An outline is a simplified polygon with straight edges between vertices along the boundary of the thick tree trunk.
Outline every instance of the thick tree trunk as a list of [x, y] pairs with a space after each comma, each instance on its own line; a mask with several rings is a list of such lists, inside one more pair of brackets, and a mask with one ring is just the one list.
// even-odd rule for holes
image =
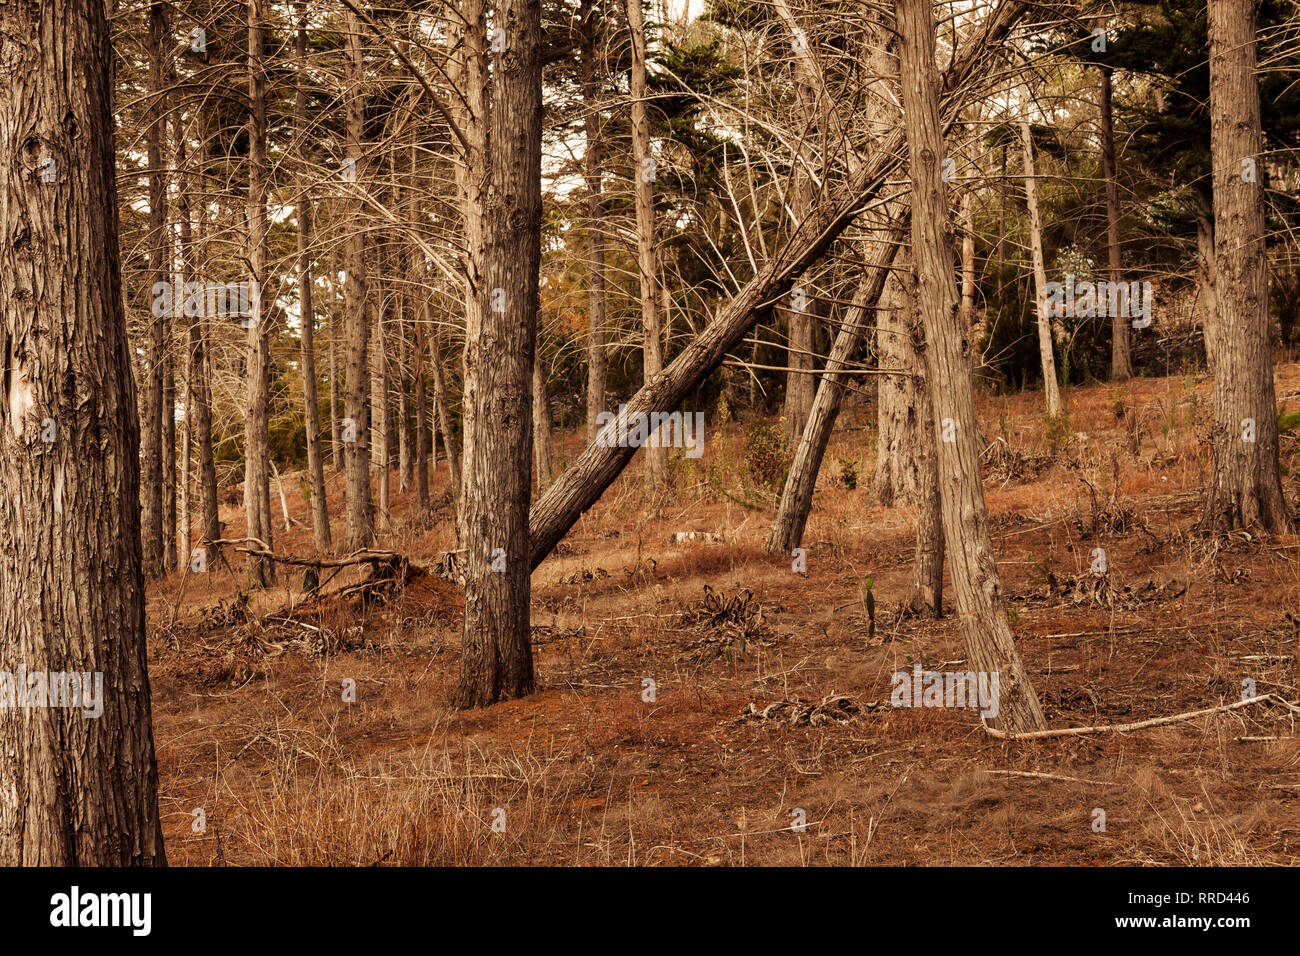
[[588, 368], [586, 393], [587, 441], [595, 441], [597, 416], [604, 410], [607, 369], [605, 334], [606, 317], [605, 226], [602, 179], [602, 161], [597, 64], [597, 40], [599, 30], [594, 0], [583, 0], [580, 10], [581, 23], [580, 79], [584, 110], [584, 131], [585, 145], [584, 174], [587, 193], [588, 287]]
[[810, 511], [816, 482], [824, 456], [845, 392], [843, 372], [863, 339], [868, 315], [876, 308], [905, 231], [905, 219], [900, 221], [885, 238], [876, 240], [871, 258], [860, 282], [852, 308], [847, 312], [835, 340], [823, 375], [820, 380], [812, 408], [794, 456], [767, 544], [768, 552], [789, 555], [800, 546]]
[[995, 729], [1020, 732], [1043, 729], [1044, 715], [1016, 649], [1002, 602], [1002, 594], [983, 496], [973, 392], [969, 330], [960, 326], [958, 293], [953, 271], [953, 238], [941, 168], [945, 151], [938, 92], [939, 80], [934, 61], [935, 42], [931, 0], [897, 0], [900, 35], [900, 75], [912, 188], [913, 273], [917, 277], [918, 303], [925, 329], [925, 353], [935, 430], [943, 439], [937, 446], [944, 540], [949, 544], [953, 583], [969, 668], [979, 672], [999, 675], [998, 713], [988, 720]]
[[[1099, 126], [1102, 154], [1107, 214], [1107, 249], [1110, 280], [1116, 288], [1121, 281], [1120, 219], [1121, 213], [1117, 181], [1112, 98], [1112, 70], [1103, 66], [1100, 70], [1099, 112]], [[1132, 376], [1129, 336], [1129, 317], [1118, 314], [1121, 310], [1116, 310], [1116, 315], [1112, 316], [1112, 339], [1111, 380], [1124, 382]]]
[[1255, 3], [1251, 0], [1214, 0], [1209, 7], [1211, 137], [1218, 306], [1217, 352], [1213, 393], [1214, 429], [1212, 436], [1213, 464], [1204, 513], [1205, 526], [1216, 529], [1262, 528], [1277, 533], [1288, 533], [1292, 526], [1280, 479], [1276, 402], [1271, 352], [1262, 169], [1250, 169], [1251, 164], [1262, 165], [1263, 138], [1256, 61]]
[[[647, 41], [641, 0], [627, 0], [627, 13], [631, 42], [631, 72], [630, 77], [631, 125], [640, 299], [643, 337], [643, 381], [650, 384], [663, 369], [662, 340], [657, 285], [655, 220], [653, 204], [654, 160], [651, 153], [647, 101]], [[647, 490], [653, 492], [662, 487], [667, 477], [667, 448], [659, 446], [658, 435], [651, 436], [645, 447], [645, 481]]]
[[143, 410], [141, 434], [142, 448], [142, 484], [141, 517], [145, 573], [151, 577], [161, 576], [164, 570], [163, 485], [163, 460], [162, 445], [164, 388], [165, 336], [167, 316], [175, 305], [163, 306], [173, 298], [160, 298], [172, 281], [166, 231], [166, 163], [163, 143], [165, 130], [164, 81], [169, 42], [165, 3], [153, 2], [148, 9], [149, 78], [150, 96], [145, 116], [149, 198], [149, 262], [152, 308], [150, 321], [144, 386], [142, 390]]
[[[815, 63], [808, 51], [810, 42], [808, 25], [797, 19], [784, 0], [777, 0], [775, 7], [791, 34], [792, 56], [792, 77], [794, 84], [794, 120], [797, 133], [797, 155], [792, 172], [789, 199], [793, 231], [798, 232], [815, 202], [815, 185], [812, 179], [815, 157], [811, 141], [816, 136], [828, 137], [831, 131], [819, 127], [817, 104], [819, 85]], [[800, 440], [813, 406], [815, 385], [814, 334], [818, 312], [817, 300], [811, 288], [804, 287], [796, 306], [780, 309], [787, 321], [788, 339], [783, 416], [787, 440], [792, 444]]]
[[[471, 295], [465, 346], [463, 481], [459, 521], [461, 546], [466, 550], [463, 652], [454, 705], [463, 708], [486, 705], [531, 694], [535, 687], [530, 638], [530, 581], [528, 507], [531, 495], [532, 434], [531, 384], [539, 302], [541, 199], [542, 69], [540, 0], [501, 0], [495, 9], [496, 21], [505, 30], [506, 53], [493, 57], [489, 104], [478, 98], [479, 132], [489, 129], [481, 164], [466, 163], [470, 178], [478, 180], [478, 193], [466, 207]], [[485, 22], [478, 0], [467, 0], [462, 7], [466, 22], [466, 74], [474, 79], [487, 73]]]
[[[346, 548], [351, 551], [373, 544], [374, 532], [370, 477], [370, 437], [367, 347], [368, 330], [367, 315], [368, 308], [365, 263], [365, 234], [358, 226], [364, 215], [360, 196], [352, 199], [353, 224], [346, 241], [345, 307], [346, 377], [342, 442], [346, 473]], [[364, 71], [361, 43], [362, 25], [350, 10], [347, 15], [346, 64], [346, 159], [358, 182], [363, 181]]]
[[[244, 501], [248, 536], [264, 541], [268, 549], [273, 547], [273, 526], [270, 509], [269, 445], [268, 432], [269, 376], [269, 321], [261, 286], [267, 284], [269, 248], [266, 203], [268, 167], [267, 152], [267, 115], [263, 56], [265, 0], [248, 0], [248, 89], [250, 106], [249, 129], [250, 144], [248, 204], [247, 208], [249, 277], [254, 283], [250, 297], [246, 359], [247, 405], [245, 416], [245, 440]], [[263, 559], [249, 557], [249, 584], [263, 588], [275, 580], [274, 564]]]
[[1055, 420], [1061, 413], [1061, 401], [1052, 338], [1052, 318], [1046, 290], [1047, 281], [1042, 243], [1042, 226], [1039, 210], [1032, 134], [1029, 119], [1030, 98], [1027, 87], [1022, 85], [1020, 90], [1021, 102], [1020, 129], [1030, 245], [1034, 278], [1038, 341], [1048, 417]]
[[871, 498], [883, 507], [917, 504], [918, 491], [911, 459], [913, 451], [920, 443], [916, 379], [910, 373], [912, 368], [910, 339], [911, 333], [905, 321], [903, 270], [910, 270], [910, 253], [904, 252], [899, 258], [895, 275], [886, 285], [882, 298], [882, 307], [876, 311], [875, 348], [877, 367], [884, 373], [877, 378], [877, 418], [876, 461], [871, 490]]
[[[898, 170], [899, 156], [906, 147], [903, 131], [894, 129], [885, 134], [866, 161], [809, 214], [808, 227], [767, 258], [756, 274], [669, 364], [656, 380], [643, 386], [628, 402], [629, 415], [670, 412], [713, 371], [740, 342], [756, 322], [770, 314], [771, 304], [787, 294], [809, 265], [817, 261]], [[627, 464], [635, 449], [606, 446], [593, 443], [581, 454], [534, 507], [530, 519], [531, 566], [540, 564], [584, 511], [594, 504]], [[1001, 43], [1029, 8], [1019, 0], [1004, 0], [972, 33], [945, 72], [941, 101], [945, 126], [952, 124], [955, 110], [977, 93]]]
[[[311, 247], [313, 239], [313, 203], [308, 190], [309, 174], [305, 160], [299, 165], [297, 214], [298, 218], [297, 242], [301, 325], [301, 349], [304, 396], [304, 416], [314, 541], [315, 548], [320, 552], [330, 551], [332, 544], [321, 442], [314, 341], [315, 325]], [[308, 125], [307, 90], [305, 79], [307, 64], [307, 3], [297, 3], [296, 8], [297, 21], [296, 48], [298, 67], [294, 109], [296, 132], [301, 142], [306, 142]]]
[[[89, 681], [62, 706], [0, 709], [0, 865], [111, 866], [166, 864], [157, 800], [158, 776], [152, 733], [139, 510], [140, 436], [121, 284], [109, 27], [102, 0], [47, 0], [0, 6], [0, 49], [4, 50], [6, 80], [0, 98], [0, 188], [0, 361], [0, 669], [10, 674], [75, 673]], [[53, 158], [56, 181], [42, 182], [37, 164]]]
[[[901, 293], [899, 297], [902, 337], [906, 353], [906, 367], [911, 370], [916, 412], [916, 443], [906, 463], [912, 485], [916, 488], [917, 523], [913, 567], [912, 591], [905, 604], [912, 613], [942, 617], [944, 545], [935, 422], [926, 365], [926, 331], [917, 305], [918, 291], [911, 271], [903, 277]], [[958, 318], [960, 328], [968, 331], [970, 327], [962, 309]]]

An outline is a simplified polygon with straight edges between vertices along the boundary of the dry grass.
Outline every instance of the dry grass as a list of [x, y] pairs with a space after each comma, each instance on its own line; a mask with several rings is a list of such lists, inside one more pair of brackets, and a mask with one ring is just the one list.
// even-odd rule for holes
[[[762, 549], [772, 512], [739, 504], [770, 501], [746, 476], [744, 428], [709, 433], [705, 458], [678, 465], [674, 495], [648, 502], [634, 466], [581, 521], [534, 577], [535, 648], [541, 693], [474, 713], [448, 709], [459, 660], [460, 595], [452, 584], [421, 576], [393, 601], [364, 608], [329, 600], [306, 604], [292, 576], [250, 601], [250, 619], [214, 627], [210, 609], [234, 596], [242, 568], [190, 577], [178, 606], [179, 575], [151, 587], [151, 671], [169, 858], [181, 864], [477, 865], [1054, 864], [1292, 864], [1300, 862], [1300, 747], [1292, 714], [1263, 706], [1132, 734], [1024, 743], [988, 739], [971, 710], [889, 708], [890, 674], [913, 665], [961, 670], [962, 642], [953, 621], [900, 620], [893, 612], [909, 586], [915, 509], [875, 507], [869, 499], [873, 411], [868, 403], [846, 407], [833, 440], [806, 535], [807, 575]], [[1214, 542], [1193, 534], [1206, 462], [1209, 381], [1180, 377], [1070, 390], [1068, 432], [1046, 430], [1037, 393], [980, 398], [985, 436], [1005, 439], [1008, 457], [985, 477], [996, 547], [1019, 645], [1053, 727], [1136, 720], [1239, 699], [1243, 679], [1294, 701], [1300, 664], [1300, 541]], [[818, 702], [834, 693], [887, 704], [850, 721], [799, 726], [740, 719], [750, 703]], [[427, 563], [454, 542], [447, 512], [432, 521], [417, 515], [410, 492], [394, 493], [392, 530], [382, 543]], [[726, 597], [749, 589], [762, 622], [739, 643], [689, 611], [707, 586]], [[1074, 600], [1058, 586], [1087, 572], [1092, 548], [1105, 547], [1116, 601]], [[860, 588], [873, 576], [879, 627], [869, 641]], [[279, 549], [307, 554], [311, 532], [300, 525], [276, 541]], [[1300, 366], [1278, 368], [1278, 396], [1300, 395]], [[673, 542], [676, 531], [715, 532], [717, 543]], [[286, 476], [292, 515], [305, 523], [308, 508]], [[841, 458], [855, 460], [858, 488], [839, 482]], [[192, 810], [205, 809], [207, 832], [192, 832]], [[569, 435], [556, 458], [576, 456], [580, 440]], [[355, 681], [356, 702], [343, 701], [344, 681]], [[1299, 466], [1294, 441], [1286, 446], [1288, 468]], [[1105, 810], [1106, 830], [1094, 830], [1094, 810]], [[435, 495], [445, 492], [446, 470], [435, 475]], [[239, 509], [223, 515], [235, 533]]]

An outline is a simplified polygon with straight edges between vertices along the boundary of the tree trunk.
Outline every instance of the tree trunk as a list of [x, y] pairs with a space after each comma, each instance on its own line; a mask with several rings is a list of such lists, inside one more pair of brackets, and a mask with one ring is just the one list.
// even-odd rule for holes
[[[372, 465], [376, 469], [377, 485], [377, 522], [379, 531], [387, 533], [390, 529], [391, 426], [390, 377], [388, 357], [388, 345], [391, 338], [387, 333], [395, 303], [395, 296], [390, 288], [387, 295], [378, 295], [379, 303], [370, 351], [371, 399], [371, 417], [374, 446]], [[390, 257], [381, 249], [377, 253], [379, 276], [390, 275]]]
[[[0, 196], [0, 356], [3, 362], [0, 413], [0, 671], [87, 674], [91, 699], [72, 691], [72, 706], [0, 709], [0, 864], [7, 866], [113, 866], [166, 864], [157, 797], [158, 775], [152, 734], [140, 520], [140, 434], [121, 284], [109, 25], [102, 0], [50, 0], [0, 5], [0, 49], [4, 50], [6, 79], [0, 106]], [[43, 183], [36, 167], [43, 157], [55, 160], [55, 182]]]
[[943, 535], [950, 548], [953, 582], [969, 668], [979, 672], [999, 675], [998, 713], [988, 719], [995, 729], [1021, 732], [1044, 728], [1044, 715], [1016, 649], [1002, 602], [1002, 593], [985, 509], [973, 397], [969, 330], [960, 327], [958, 294], [953, 269], [953, 238], [941, 168], [945, 150], [938, 91], [939, 80], [934, 61], [935, 42], [931, 0], [897, 0], [900, 35], [900, 76], [912, 189], [913, 272], [917, 282], [919, 308], [925, 328], [925, 355], [936, 430], [940, 435], [938, 459]]
[[1275, 533], [1288, 533], [1292, 527], [1280, 479], [1276, 402], [1271, 354], [1265, 223], [1261, 174], [1263, 143], [1258, 81], [1256, 73], [1256, 24], [1254, 0], [1215, 0], [1209, 7], [1211, 137], [1213, 165], [1214, 234], [1217, 265], [1218, 325], [1213, 398], [1212, 473], [1207, 491], [1204, 525], [1221, 530], [1262, 528]]
[[344, 454], [341, 442], [341, 417], [339, 413], [340, 397], [337, 354], [338, 350], [339, 314], [336, 285], [338, 271], [333, 252], [329, 257], [329, 271], [326, 277], [330, 321], [329, 354], [331, 441], [331, 463], [336, 472], [344, 468]]
[[[414, 337], [415, 442], [414, 447], [414, 477], [418, 506], [423, 510], [429, 505], [429, 477], [428, 460], [431, 441], [426, 390], [425, 358], [427, 351], [425, 328], [428, 320], [428, 295], [423, 287], [424, 273], [423, 253], [415, 243], [408, 243], [406, 249], [408, 260], [407, 271], [413, 305]], [[410, 151], [410, 174], [407, 211], [408, 228], [413, 236], [418, 234], [418, 208], [415, 200], [417, 177], [416, 149], [413, 142]]]
[[877, 378], [877, 423], [876, 462], [871, 491], [872, 500], [885, 507], [917, 504], [918, 491], [911, 462], [912, 453], [920, 441], [915, 378], [909, 373], [912, 368], [910, 339], [911, 333], [905, 322], [903, 270], [910, 269], [910, 253], [904, 252], [899, 258], [898, 269], [884, 289], [882, 307], [876, 311], [875, 350], [877, 367], [884, 373]]
[[[654, 160], [651, 153], [647, 103], [647, 84], [646, 73], [647, 41], [641, 0], [627, 0], [627, 12], [631, 43], [631, 124], [640, 298], [643, 332], [643, 381], [648, 384], [661, 373], [663, 361], [657, 286], [655, 220], [653, 204]], [[647, 490], [653, 493], [663, 486], [667, 473], [667, 449], [660, 446], [657, 434], [650, 436], [645, 449], [645, 481]]]
[[1061, 415], [1061, 401], [1054, 354], [1051, 328], [1052, 318], [1046, 290], [1047, 281], [1042, 243], [1042, 226], [1039, 212], [1032, 133], [1029, 121], [1030, 96], [1027, 86], [1021, 85], [1021, 101], [1020, 126], [1030, 244], [1034, 277], [1038, 339], [1048, 418], [1055, 419]]
[[[273, 528], [270, 509], [268, 414], [269, 390], [269, 323], [260, 288], [269, 278], [267, 267], [269, 249], [266, 200], [268, 170], [266, 132], [267, 115], [263, 56], [265, 0], [248, 0], [248, 89], [250, 106], [249, 129], [250, 144], [248, 204], [247, 208], [249, 277], [254, 283], [251, 295], [246, 358], [247, 404], [245, 415], [245, 442], [244, 501], [248, 536], [261, 540], [269, 549], [273, 548]], [[272, 562], [249, 556], [249, 580], [251, 585], [264, 588], [274, 581], [275, 571]]]
[[[314, 342], [315, 318], [312, 275], [313, 205], [309, 192], [309, 174], [305, 159], [299, 164], [297, 213], [298, 221], [297, 243], [301, 324], [301, 348], [307, 459], [311, 501], [314, 543], [317, 552], [328, 552], [332, 545], [321, 443]], [[308, 135], [307, 88], [305, 82], [307, 63], [307, 4], [301, 2], [296, 5], [297, 24], [296, 51], [298, 63], [294, 113], [296, 135], [305, 145]]]
[[[793, 232], [799, 232], [815, 201], [815, 185], [810, 174], [815, 165], [815, 155], [810, 141], [817, 136], [829, 137], [831, 131], [819, 128], [817, 105], [818, 82], [815, 63], [808, 53], [809, 40], [807, 28], [794, 15], [785, 0], [777, 0], [775, 7], [791, 34], [793, 53], [791, 62], [794, 87], [794, 120], [797, 137], [796, 155], [791, 176], [789, 199]], [[788, 338], [783, 415], [786, 437], [791, 444], [800, 440], [813, 406], [815, 385], [814, 336], [817, 314], [817, 300], [811, 288], [800, 288], [793, 307], [783, 307], [780, 311], [787, 319]]]
[[580, 80], [585, 115], [584, 120], [585, 151], [584, 170], [587, 199], [589, 273], [587, 311], [588, 316], [587, 441], [595, 441], [597, 416], [604, 410], [607, 369], [605, 337], [606, 311], [605, 247], [605, 219], [602, 192], [602, 161], [597, 64], [597, 38], [599, 33], [594, 0], [583, 0], [580, 10], [581, 23]]
[[[464, 355], [464, 467], [459, 521], [461, 546], [466, 550], [463, 655], [454, 704], [461, 708], [487, 705], [531, 694], [535, 685], [530, 639], [530, 582], [528, 510], [531, 493], [531, 384], [539, 302], [541, 199], [542, 69], [540, 0], [501, 0], [495, 9], [496, 23], [504, 25], [507, 53], [492, 60], [490, 103], [472, 97], [470, 108], [491, 125], [481, 164], [466, 163], [470, 178], [480, 183], [466, 209], [471, 296]], [[485, 23], [480, 0], [465, 0], [467, 73], [474, 81], [487, 74]]]
[[[631, 415], [671, 412], [737, 347], [755, 323], [770, 314], [771, 304], [788, 293], [799, 276], [822, 255], [897, 172], [906, 137], [896, 127], [885, 134], [865, 162], [809, 214], [808, 227], [766, 258], [756, 274], [673, 360], [656, 380], [643, 386], [627, 403]], [[530, 550], [532, 567], [539, 565], [576, 521], [598, 499], [631, 459], [634, 449], [592, 443], [554, 483], [530, 514]], [[1004, 0], [972, 33], [945, 72], [942, 100], [946, 125], [950, 125], [956, 107], [978, 93], [994, 63], [1000, 45], [1029, 8], [1026, 2]]]
[[[942, 617], [944, 545], [935, 422], [926, 366], [926, 333], [917, 304], [918, 290], [914, 281], [914, 273], [903, 275], [903, 288], [899, 297], [902, 335], [906, 350], [907, 368], [911, 369], [916, 411], [916, 443], [907, 463], [912, 485], [916, 488], [917, 523], [913, 567], [912, 591], [905, 604], [912, 613]], [[959, 314], [959, 327], [968, 331], [970, 327], [964, 308]]]
[[[188, 316], [189, 373], [186, 417], [193, 416], [192, 431], [197, 448], [200, 544], [210, 552], [205, 555], [210, 562], [217, 557], [213, 541], [221, 540], [223, 536], [219, 513], [218, 492], [211, 426], [212, 420], [211, 377], [207, 352], [202, 309], [196, 309]], [[185, 275], [198, 278], [187, 180], [183, 179], [178, 190], [182, 270]], [[186, 155], [183, 135], [177, 141], [177, 162], [179, 175], [185, 176]], [[205, 124], [201, 112], [195, 115], [197, 139], [203, 141]], [[185, 553], [182, 560], [190, 562], [190, 553]], [[202, 215], [198, 223], [202, 228]]]
[[[1118, 191], [1113, 123], [1112, 88], [1112, 70], [1107, 67], [1100, 67], [1099, 128], [1101, 142], [1107, 213], [1107, 244], [1109, 277], [1115, 289], [1121, 281], [1120, 219], [1121, 213]], [[1112, 317], [1112, 345], [1111, 378], [1115, 381], [1125, 381], [1132, 376], [1129, 336], [1129, 317], [1118, 314], [1121, 310]]]
[[146, 360], [141, 437], [142, 447], [142, 488], [141, 517], [145, 574], [151, 577], [160, 577], [164, 572], [163, 485], [162, 435], [166, 317], [174, 307], [170, 293], [171, 274], [166, 233], [166, 165], [163, 143], [165, 126], [164, 93], [165, 62], [169, 43], [165, 3], [151, 2], [148, 9], [149, 72], [150, 96], [145, 116], [149, 198], [149, 263], [152, 304]]
[[901, 220], [887, 236], [876, 241], [872, 255], [856, 293], [853, 307], [847, 312], [835, 340], [823, 375], [820, 380], [812, 408], [794, 456], [767, 544], [768, 552], [789, 555], [801, 545], [821, 464], [840, 409], [845, 389], [841, 375], [863, 339], [868, 314], [876, 308], [904, 233], [905, 225]]
[[[374, 531], [370, 478], [370, 429], [368, 404], [367, 321], [367, 290], [365, 266], [365, 234], [358, 226], [364, 215], [362, 199], [354, 195], [352, 203], [353, 224], [346, 241], [345, 307], [346, 379], [344, 402], [343, 442], [346, 473], [346, 546], [349, 551], [373, 544]], [[350, 10], [346, 17], [346, 160], [357, 181], [363, 181], [364, 71], [361, 43], [362, 25]]]

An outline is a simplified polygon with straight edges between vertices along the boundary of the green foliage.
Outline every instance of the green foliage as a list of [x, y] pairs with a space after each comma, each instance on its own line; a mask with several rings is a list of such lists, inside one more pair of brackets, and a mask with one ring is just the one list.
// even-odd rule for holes
[[1300, 427], [1300, 411], [1294, 412], [1287, 412], [1285, 403], [1277, 415], [1277, 428], [1279, 435], [1295, 430]]
[[790, 455], [787, 441], [782, 433], [765, 422], [757, 422], [749, 428], [746, 438], [745, 464], [746, 474], [753, 483], [775, 493], [783, 486], [790, 462]]
[[858, 479], [857, 464], [856, 459], [848, 457], [839, 459], [840, 471], [840, 481], [845, 488], [851, 491], [857, 489]]
[[876, 619], [875, 614], [875, 601], [873, 589], [874, 577], [864, 578], [862, 600], [865, 615], [868, 621], [868, 642], [874, 641], [875, 636]]

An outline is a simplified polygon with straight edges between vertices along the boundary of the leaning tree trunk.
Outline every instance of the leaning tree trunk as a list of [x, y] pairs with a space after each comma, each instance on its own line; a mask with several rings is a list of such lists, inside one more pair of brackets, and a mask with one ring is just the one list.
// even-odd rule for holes
[[[158, 776], [152, 731], [139, 508], [140, 436], [121, 284], [110, 37], [103, 0], [47, 0], [0, 5], [0, 45], [7, 79], [0, 91], [0, 209], [0, 339], [4, 381], [0, 393], [0, 669], [11, 674], [62, 671], [103, 677], [90, 702], [74, 695], [70, 706], [0, 709], [0, 864], [44, 866], [165, 865], [157, 798]], [[51, 160], [55, 181], [41, 180]]]
[[983, 495], [972, 384], [972, 364], [969, 330], [960, 327], [958, 292], [954, 275], [953, 238], [941, 168], [945, 150], [938, 92], [939, 80], [934, 61], [935, 45], [931, 0], [900, 0], [897, 4], [900, 35], [900, 75], [912, 188], [913, 273], [917, 277], [918, 303], [925, 329], [925, 356], [936, 431], [941, 437], [938, 456], [943, 532], [949, 547], [953, 581], [968, 663], [973, 670], [999, 675], [998, 713], [988, 719], [995, 729], [1019, 732], [1043, 729], [1046, 720], [1015, 646], [1005, 611]]
[[[316, 551], [328, 551], [332, 546], [321, 442], [314, 342], [315, 320], [312, 273], [313, 207], [308, 188], [309, 178], [305, 160], [299, 164], [297, 213], [298, 217], [297, 242], [301, 323], [301, 348], [304, 395], [304, 417], [314, 540]], [[296, 6], [298, 22], [296, 38], [296, 52], [298, 63], [294, 113], [297, 137], [305, 144], [308, 124], [307, 89], [304, 82], [307, 65], [307, 4], [299, 2]]]
[[1034, 278], [1038, 341], [1048, 417], [1055, 420], [1061, 413], [1061, 401], [1052, 340], [1050, 307], [1046, 290], [1047, 281], [1042, 243], [1042, 227], [1039, 209], [1032, 133], [1029, 121], [1029, 94], [1027, 86], [1021, 85], [1021, 99], [1020, 127], [1030, 245]]
[[[629, 416], [672, 411], [737, 347], [755, 323], [771, 314], [771, 304], [789, 293], [796, 280], [820, 257], [897, 173], [899, 156], [906, 146], [902, 130], [895, 128], [884, 135], [866, 161], [809, 214], [808, 227], [766, 258], [758, 272], [673, 360], [655, 380], [644, 385], [627, 403]], [[596, 502], [631, 459], [635, 449], [591, 444], [556, 481], [530, 514], [530, 560], [533, 568], [540, 564], [584, 512]], [[1030, 7], [1024, 1], [1005, 0], [973, 30], [945, 72], [942, 99], [946, 126], [951, 126], [955, 109], [978, 93], [986, 83], [1000, 45]]]
[[588, 284], [588, 369], [586, 395], [587, 441], [594, 441], [597, 433], [597, 418], [604, 409], [607, 369], [605, 334], [606, 315], [605, 238], [604, 206], [602, 192], [602, 161], [597, 64], [597, 40], [599, 29], [596, 20], [595, 0], [584, 0], [580, 9], [581, 27], [580, 80], [584, 111], [584, 134], [585, 144], [584, 173], [587, 196]]
[[142, 510], [141, 515], [145, 572], [150, 577], [162, 576], [164, 568], [162, 430], [166, 316], [175, 306], [170, 292], [171, 272], [166, 229], [166, 165], [163, 144], [165, 123], [164, 98], [165, 61], [170, 43], [165, 4], [153, 1], [148, 10], [149, 74], [150, 96], [145, 116], [149, 198], [149, 265], [152, 304], [146, 360], [146, 377], [142, 394], [144, 404], [142, 426]]
[[[459, 518], [461, 545], [466, 551], [463, 652], [454, 705], [467, 709], [525, 696], [536, 688], [530, 642], [530, 582], [528, 510], [531, 494], [531, 381], [539, 305], [542, 95], [541, 0], [499, 0], [496, 21], [507, 25], [508, 53], [491, 64], [491, 104], [479, 103], [481, 123], [476, 132], [488, 133], [480, 165], [467, 164], [469, 178], [479, 182], [466, 210], [471, 290], [465, 347], [463, 479]], [[485, 20], [478, 0], [468, 0], [462, 8], [466, 15], [466, 73], [473, 78], [487, 74]]]
[[848, 311], [834, 342], [809, 415], [794, 456], [767, 544], [768, 552], [789, 555], [800, 546], [810, 511], [816, 481], [832, 431], [840, 409], [845, 389], [842, 376], [863, 338], [868, 314], [876, 309], [905, 230], [905, 220], [900, 220], [885, 236], [876, 240], [871, 258], [856, 293], [853, 307]]
[[[248, 87], [250, 107], [249, 126], [249, 186], [247, 211], [249, 272], [252, 282], [246, 358], [247, 404], [245, 415], [245, 442], [244, 501], [248, 536], [263, 541], [267, 549], [273, 548], [273, 527], [270, 508], [268, 413], [269, 395], [269, 324], [261, 287], [267, 283], [269, 248], [266, 202], [268, 167], [266, 85], [263, 55], [265, 0], [248, 0]], [[270, 561], [249, 556], [249, 579], [252, 586], [265, 587], [274, 581], [274, 567]]]
[[[1118, 288], [1121, 281], [1120, 221], [1120, 205], [1116, 173], [1116, 155], [1113, 124], [1112, 87], [1112, 69], [1103, 66], [1100, 70], [1099, 123], [1107, 213], [1107, 244], [1109, 276], [1113, 288]], [[1111, 317], [1112, 337], [1111, 377], [1115, 381], [1124, 381], [1132, 377], [1129, 335], [1129, 318], [1120, 314], [1120, 309]]]
[[1217, 529], [1261, 528], [1284, 534], [1292, 527], [1280, 479], [1276, 400], [1271, 355], [1265, 222], [1261, 174], [1263, 144], [1255, 46], [1255, 3], [1251, 0], [1214, 0], [1209, 7], [1211, 136], [1218, 305], [1217, 346], [1213, 394], [1214, 426], [1212, 437], [1213, 464], [1204, 513], [1204, 525]]
[[[647, 41], [641, 0], [627, 0], [627, 13], [631, 42], [631, 73], [630, 77], [632, 146], [640, 297], [643, 337], [643, 381], [649, 383], [660, 374], [663, 366], [660, 318], [657, 288], [655, 221], [653, 203], [654, 161], [650, 149], [650, 135], [647, 111], [647, 80], [646, 73]], [[666, 481], [667, 449], [660, 446], [658, 434], [650, 436], [645, 449], [645, 480], [647, 489], [654, 492]]]
[[[359, 224], [364, 217], [363, 202], [359, 194], [354, 194], [351, 204], [352, 220], [346, 241], [345, 308], [346, 378], [341, 442], [344, 447], [346, 503], [346, 547], [351, 550], [370, 546], [374, 537], [373, 514], [370, 479], [370, 436], [368, 400], [367, 326], [367, 288], [365, 270], [365, 235]], [[349, 178], [363, 182], [364, 74], [360, 21], [350, 10], [346, 16], [347, 30], [345, 64], [346, 140], [345, 153]]]

